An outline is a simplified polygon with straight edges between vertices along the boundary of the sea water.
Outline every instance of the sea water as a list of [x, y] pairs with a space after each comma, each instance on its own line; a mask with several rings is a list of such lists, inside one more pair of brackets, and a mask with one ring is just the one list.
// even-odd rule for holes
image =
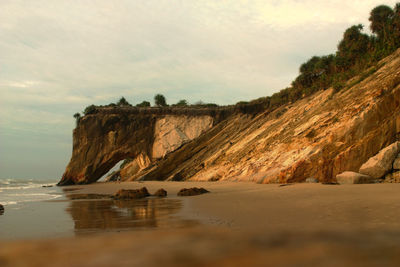
[[15, 205], [19, 205], [22, 203], [39, 201], [55, 199], [61, 197], [62, 195], [59, 189], [55, 187], [56, 181], [55, 179], [30, 179], [0, 178], [0, 203], [4, 206]]
[[182, 207], [181, 199], [151, 197], [137, 200], [119, 201], [109, 198], [101, 199], [87, 199], [86, 195], [80, 200], [70, 194], [79, 194], [80, 187], [70, 191], [68, 187], [58, 187], [55, 180], [35, 179], [0, 179], [0, 204], [4, 205], [5, 211], [0, 216], [0, 240], [49, 238], [90, 234], [105, 232], [138, 231], [162, 228], [172, 228], [192, 226], [197, 223], [174, 216]]

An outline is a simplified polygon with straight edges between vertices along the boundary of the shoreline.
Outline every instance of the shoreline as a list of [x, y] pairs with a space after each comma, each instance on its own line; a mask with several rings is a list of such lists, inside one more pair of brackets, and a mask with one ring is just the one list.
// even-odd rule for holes
[[[398, 266], [400, 262], [400, 215], [397, 211], [400, 207], [400, 184], [334, 185], [310, 184], [297, 184], [281, 187], [277, 184], [263, 185], [251, 183], [215, 182], [125, 182], [121, 183], [100, 183], [89, 185], [64, 187], [72, 194], [114, 194], [119, 188], [136, 189], [146, 186], [151, 194], [162, 187], [168, 191], [168, 198], [182, 200], [184, 205], [174, 216], [202, 222], [189, 227], [156, 229], [141, 231], [111, 232], [80, 236], [28, 240], [0, 241], [0, 266], [108, 266], [112, 265], [127, 266], [160, 266], [161, 261], [163, 266], [252, 266], [256, 265], [285, 266], [303, 265], [308, 266], [331, 264], [335, 262], [336, 266]], [[179, 197], [175, 194], [183, 187], [203, 187], [211, 192], [206, 194], [188, 197]]]
[[[119, 189], [138, 189], [145, 186], [151, 194], [162, 187], [168, 191], [168, 198], [182, 200], [183, 206], [173, 217], [201, 222], [188, 227], [176, 228], [154, 228], [153, 230], [98, 233], [89, 235], [27, 240], [0, 241], [0, 266], [61, 266], [78, 264], [80, 266], [108, 266], [117, 264], [123, 266], [141, 265], [152, 266], [178, 266], [194, 265], [223, 266], [262, 265], [266, 263], [272, 266], [313, 265], [317, 262], [321, 265], [336, 262], [338, 266], [397, 266], [400, 262], [400, 212], [400, 184], [325, 185], [321, 184], [296, 184], [281, 187], [277, 184], [262, 185], [248, 182], [110, 182], [62, 187], [68, 190], [68, 194], [113, 194]], [[211, 192], [203, 195], [185, 197], [179, 197], [175, 194], [183, 187], [203, 187]]]
[[[176, 182], [148, 181], [144, 182], [123, 182], [119, 183], [111, 182], [79, 186], [70, 186], [66, 188], [82, 188], [70, 194], [112, 194], [121, 189], [138, 189], [145, 186], [151, 194], [161, 188], [167, 190], [169, 198], [181, 199], [184, 204], [182, 208], [176, 215], [186, 219], [197, 220], [205, 225], [226, 227], [243, 231], [284, 231], [288, 230], [309, 231], [316, 231], [328, 229], [335, 230], [369, 230], [380, 229], [393, 230], [400, 229], [400, 215], [398, 211], [400, 207], [400, 184], [379, 184], [329, 185], [306, 183], [299, 183], [281, 187], [277, 184], [258, 184], [250, 182]], [[203, 187], [211, 192], [198, 196], [180, 197], [176, 194], [181, 188]]]

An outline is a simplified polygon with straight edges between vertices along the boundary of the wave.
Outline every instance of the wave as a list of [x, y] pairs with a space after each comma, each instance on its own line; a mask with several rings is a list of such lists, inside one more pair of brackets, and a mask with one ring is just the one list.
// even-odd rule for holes
[[23, 189], [39, 187], [49, 185], [54, 185], [56, 184], [56, 180], [52, 179], [19, 179], [10, 178], [6, 179], [0, 179], [0, 190], [5, 189], [11, 188], [16, 189]]
[[18, 186], [0, 187], [0, 191], [7, 190], [12, 190], [25, 189], [40, 188], [46, 186], [54, 186], [57, 184], [34, 184], [30, 185]]
[[53, 179], [17, 179], [10, 178], [6, 179], [0, 179], [0, 203], [3, 205], [13, 205], [26, 202], [30, 202], [50, 200], [56, 198], [61, 197], [60, 190], [56, 187], [47, 188], [49, 186], [55, 186], [56, 181]]

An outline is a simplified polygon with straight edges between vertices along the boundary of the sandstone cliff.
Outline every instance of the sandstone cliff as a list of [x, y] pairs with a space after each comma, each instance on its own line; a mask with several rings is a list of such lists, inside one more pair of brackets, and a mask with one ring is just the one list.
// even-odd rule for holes
[[312, 176], [321, 181], [333, 181], [336, 174], [346, 171], [357, 171], [362, 164], [381, 149], [399, 139], [400, 125], [400, 49], [397, 52], [380, 62], [376, 70], [369, 70], [349, 81], [344, 89], [337, 93], [332, 89], [318, 92], [311, 96], [275, 109], [250, 114], [246, 112], [229, 107], [189, 114], [190, 111], [180, 113], [172, 110], [152, 112], [124, 111], [113, 112], [108, 110], [84, 117], [74, 133], [73, 155], [60, 184], [89, 183], [97, 180], [120, 160], [129, 157], [137, 159], [120, 171], [123, 180], [215, 180], [253, 181], [261, 183], [300, 182]]
[[110, 170], [116, 164], [120, 161], [129, 158], [135, 159], [121, 171], [122, 177], [129, 177], [144, 169], [167, 154], [177, 149], [187, 142], [196, 138], [215, 124], [224, 119], [231, 111], [225, 108], [199, 109], [144, 108], [100, 108], [93, 114], [82, 117], [73, 133], [73, 150], [72, 157], [61, 180], [58, 185], [82, 184], [95, 182]]

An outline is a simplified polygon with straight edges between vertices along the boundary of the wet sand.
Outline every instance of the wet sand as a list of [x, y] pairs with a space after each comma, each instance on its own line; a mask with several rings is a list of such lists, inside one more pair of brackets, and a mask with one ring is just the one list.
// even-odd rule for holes
[[[163, 188], [168, 191], [168, 197], [183, 200], [184, 204], [178, 215], [188, 219], [198, 220], [207, 225], [226, 227], [234, 230], [275, 231], [287, 231], [346, 230], [400, 230], [400, 184], [373, 184], [349, 185], [297, 184], [282, 186], [274, 184], [261, 185], [252, 183], [218, 182], [135, 182], [131, 183], [100, 183], [81, 187], [76, 193], [87, 194], [95, 193], [100, 194], [111, 194], [122, 188], [135, 189], [145, 186], [153, 194], [158, 188]], [[190, 197], [176, 197], [180, 188], [203, 187], [208, 189], [211, 193]]]
[[[167, 227], [152, 231], [141, 231], [93, 235], [81, 237], [51, 239], [25, 242], [17, 241], [0, 243], [0, 266], [65, 266], [74, 265], [85, 266], [134, 265], [157, 266], [191, 265], [232, 266], [244, 265], [297, 266], [395, 266], [400, 264], [400, 184], [344, 185], [298, 184], [280, 187], [279, 185], [260, 185], [251, 183], [199, 182], [151, 182], [135, 183], [101, 183], [85, 186], [68, 187], [68, 189], [80, 188], [70, 194], [111, 194], [122, 188], [136, 189], [146, 185], [151, 194], [161, 187], [168, 191], [168, 200], [180, 199], [183, 204], [181, 209], [174, 214], [181, 219], [200, 222], [189, 227]], [[207, 188], [211, 193], [190, 197], [176, 197], [179, 188], [195, 186]]]

